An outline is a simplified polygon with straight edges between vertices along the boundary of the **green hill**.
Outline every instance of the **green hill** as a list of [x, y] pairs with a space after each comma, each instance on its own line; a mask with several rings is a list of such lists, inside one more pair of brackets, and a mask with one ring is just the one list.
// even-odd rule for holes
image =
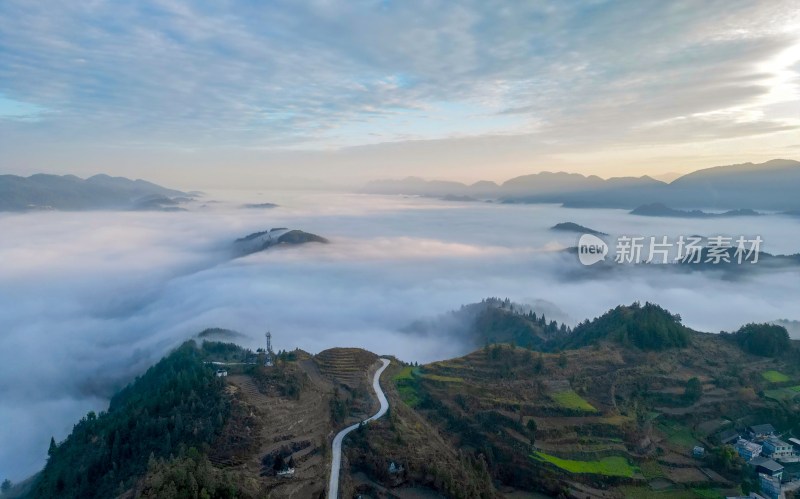
[[791, 351], [791, 342], [787, 329], [780, 325], [768, 324], [753, 324], [751, 323], [744, 326], [731, 335], [723, 334], [723, 337], [731, 339], [741, 347], [746, 352], [764, 357], [775, 357]]
[[[90, 498], [114, 497], [129, 489], [148, 470], [148, 461], [186, 455], [192, 449], [207, 450], [222, 428], [230, 412], [229, 402], [224, 395], [224, 383], [203, 361], [203, 355], [194, 342], [187, 342], [155, 365], [112, 398], [108, 411], [97, 415], [92, 411], [75, 425], [71, 434], [61, 443], [52, 442], [47, 463], [29, 497]], [[189, 453], [193, 456], [199, 455], [196, 450]]]
[[680, 316], [672, 314], [658, 305], [647, 303], [643, 306], [637, 302], [629, 306], [618, 306], [599, 317], [579, 324], [561, 345], [567, 348], [579, 348], [606, 339], [628, 346], [635, 346], [644, 350], [664, 350], [670, 348], [682, 348], [690, 345], [692, 330], [682, 325]]

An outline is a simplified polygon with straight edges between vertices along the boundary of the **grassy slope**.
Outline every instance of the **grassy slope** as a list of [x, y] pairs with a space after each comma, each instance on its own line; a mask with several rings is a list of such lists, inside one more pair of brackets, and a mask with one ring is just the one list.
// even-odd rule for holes
[[531, 457], [538, 460], [552, 464], [570, 473], [585, 474], [593, 474], [607, 476], [632, 477], [637, 469], [629, 464], [628, 460], [622, 457], [614, 456], [592, 461], [583, 461], [563, 459], [540, 452], [534, 452]]
[[[749, 355], [732, 343], [714, 335], [693, 332], [689, 347], [648, 352], [610, 340], [557, 354], [542, 354], [519, 348], [490, 346], [461, 358], [425, 365], [421, 369], [405, 368], [395, 381], [398, 391], [406, 402], [428, 421], [437, 426], [453, 446], [469, 453], [481, 448], [494, 479], [519, 488], [545, 488], [553, 494], [560, 489], [549, 480], [583, 480], [581, 476], [596, 473], [641, 483], [664, 476], [672, 463], [685, 461], [687, 466], [708, 466], [691, 458], [691, 447], [699, 443], [708, 446], [707, 435], [695, 431], [695, 426], [723, 418], [738, 421], [743, 417], [785, 420], [787, 408], [758, 395], [770, 386], [761, 373], [770, 369], [786, 375], [788, 381], [800, 379], [800, 369], [786, 360], [775, 360]], [[699, 497], [716, 492], [690, 488], [705, 478], [694, 473], [670, 475], [669, 479], [678, 483], [671, 492], [676, 497]], [[682, 397], [687, 380], [696, 376], [703, 385], [703, 393], [696, 403]], [[535, 438], [526, 427], [529, 420], [537, 425]], [[645, 437], [653, 442], [643, 450], [638, 447]], [[521, 452], [530, 457], [527, 464], [518, 459]], [[795, 394], [791, 387], [780, 389]], [[672, 496], [655, 492], [660, 498]]]
[[769, 370], [761, 373], [763, 378], [772, 383], [781, 383], [790, 381], [790, 377], [776, 370]]

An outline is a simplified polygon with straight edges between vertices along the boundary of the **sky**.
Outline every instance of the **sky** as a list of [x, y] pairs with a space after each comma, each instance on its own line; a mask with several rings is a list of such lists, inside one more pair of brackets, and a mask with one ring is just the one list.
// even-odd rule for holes
[[170, 0], [68, 2], [9, 0], [0, 2], [0, 172], [24, 175], [43, 172], [86, 176], [100, 172], [148, 179], [180, 188], [271, 186], [293, 181], [335, 185], [411, 175], [466, 181], [499, 180], [539, 171], [565, 171], [609, 176], [679, 173], [710, 166], [800, 156], [800, 13], [795, 1], [673, 1], [648, 0], [567, 2], [429, 1], [249, 1], [189, 2]]

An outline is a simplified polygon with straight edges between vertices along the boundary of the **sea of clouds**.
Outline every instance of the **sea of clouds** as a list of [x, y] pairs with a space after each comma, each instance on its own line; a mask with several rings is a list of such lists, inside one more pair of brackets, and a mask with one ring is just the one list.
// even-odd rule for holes
[[[447, 335], [410, 336], [400, 330], [416, 319], [431, 317], [492, 295], [542, 307], [573, 325], [621, 303], [652, 300], [681, 315], [686, 325], [704, 331], [732, 330], [749, 321], [798, 320], [799, 270], [752, 272], [736, 280], [717, 272], [628, 271], [591, 273], [581, 268], [575, 255], [555, 250], [576, 244], [579, 235], [548, 230], [555, 223], [571, 221], [611, 234], [644, 235], [761, 235], [766, 251], [781, 254], [800, 252], [800, 220], [782, 216], [703, 220], [635, 217], [620, 210], [579, 210], [547, 205], [513, 205], [445, 202], [429, 199], [348, 194], [255, 192], [251, 193], [214, 193], [183, 212], [44, 212], [0, 215], [0, 350], [5, 356], [0, 368], [0, 478], [23, 479], [43, 466], [50, 437], [62, 440], [85, 412], [105, 409], [109, 395], [184, 340], [211, 326], [233, 329], [253, 338], [247, 346], [260, 347], [264, 331], [271, 330], [275, 349], [301, 348], [313, 353], [334, 346], [355, 346], [413, 361], [425, 362], [464, 354], [474, 346]], [[296, 228], [324, 236], [332, 243], [280, 248], [232, 260], [231, 242], [240, 236], [274, 227]], [[243, 203], [277, 202], [280, 208], [246, 209]]]

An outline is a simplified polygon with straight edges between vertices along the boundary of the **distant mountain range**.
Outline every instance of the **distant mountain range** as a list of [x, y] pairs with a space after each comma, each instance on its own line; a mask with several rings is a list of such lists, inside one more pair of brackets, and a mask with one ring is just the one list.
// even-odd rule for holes
[[603, 179], [599, 177], [570, 173], [545, 172], [513, 178], [499, 185], [493, 182], [483, 181], [469, 185], [457, 182], [441, 181], [429, 181], [412, 177], [400, 180], [379, 180], [368, 183], [363, 190], [368, 193], [420, 195], [460, 200], [477, 199], [492, 199], [508, 203], [559, 203], [569, 207], [595, 207], [633, 209], [642, 205], [657, 203], [676, 209], [703, 209], [721, 210], [754, 209], [784, 211], [800, 210], [800, 161], [777, 159], [759, 164], [748, 163], [703, 169], [683, 176], [668, 184], [647, 176]]
[[122, 177], [113, 177], [102, 174], [83, 179], [73, 175], [63, 175], [36, 174], [28, 177], [23, 177], [12, 175], [0, 175], [0, 211], [63, 210], [119, 209], [168, 210], [180, 209], [173, 205], [189, 199], [189, 195], [181, 191], [170, 189], [139, 179], [133, 180]]

